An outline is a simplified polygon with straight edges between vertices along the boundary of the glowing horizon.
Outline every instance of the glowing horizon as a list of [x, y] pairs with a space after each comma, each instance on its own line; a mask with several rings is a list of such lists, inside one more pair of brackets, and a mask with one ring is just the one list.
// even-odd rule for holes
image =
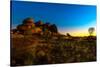
[[[89, 36], [89, 32], [87, 31], [74, 31], [70, 32], [59, 32], [62, 34], [66, 35], [66, 33], [68, 33], [72, 36]], [[92, 35], [92, 36], [96, 36], [96, 31], [94, 31]]]
[[92, 35], [95, 36], [96, 36], [96, 20], [92, 21], [91, 20], [90, 24], [87, 24], [84, 26], [76, 28], [72, 28], [71, 30], [71, 28], [66, 30], [66, 28], [61, 29], [58, 31], [62, 34], [66, 35], [66, 33], [68, 33], [73, 36], [89, 36], [89, 34], [88, 30], [90, 27], [94, 27], [95, 29], [95, 30]]

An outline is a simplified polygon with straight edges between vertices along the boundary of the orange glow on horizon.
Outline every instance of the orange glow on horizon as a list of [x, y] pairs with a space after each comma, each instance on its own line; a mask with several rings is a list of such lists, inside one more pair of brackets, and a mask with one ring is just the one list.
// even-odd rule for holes
[[[89, 36], [90, 35], [88, 31], [84, 29], [85, 30], [81, 29], [83, 30], [79, 30], [67, 31], [60, 31], [60, 33], [66, 35], [66, 33], [68, 33], [72, 36]], [[96, 31], [94, 31], [92, 35], [92, 36], [96, 36]]]
[[90, 35], [88, 31], [88, 30], [90, 27], [94, 27], [95, 29], [95, 30], [92, 35], [92, 36], [96, 36], [96, 20], [91, 21], [88, 25], [87, 23], [85, 26], [82, 26], [74, 28], [69, 28], [69, 29], [65, 27], [65, 28], [58, 29], [60, 30], [58, 31], [62, 34], [66, 35], [66, 33], [68, 33], [73, 36], [89, 36]]
[[[89, 33], [83, 32], [70, 32], [68, 33], [72, 36], [89, 36]], [[95, 31], [92, 35], [92, 36], [96, 36], [96, 32]], [[61, 33], [65, 35], [67, 34], [65, 33]]]

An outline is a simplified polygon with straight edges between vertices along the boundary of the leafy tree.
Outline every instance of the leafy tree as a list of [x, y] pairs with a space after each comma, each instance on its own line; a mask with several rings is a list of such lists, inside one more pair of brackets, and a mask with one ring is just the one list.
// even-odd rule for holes
[[91, 37], [92, 35], [95, 30], [95, 28], [94, 27], [90, 27], [88, 30], [88, 31], [90, 35]]

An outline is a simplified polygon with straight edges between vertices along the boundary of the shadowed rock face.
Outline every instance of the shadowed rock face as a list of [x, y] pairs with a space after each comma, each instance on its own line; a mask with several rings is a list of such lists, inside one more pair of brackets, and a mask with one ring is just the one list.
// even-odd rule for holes
[[43, 22], [40, 20], [36, 22], [35, 25], [37, 27], [39, 27], [43, 26]]
[[57, 28], [55, 24], [54, 24], [52, 25], [51, 25], [49, 29], [50, 29], [51, 32], [57, 33], [58, 32]]

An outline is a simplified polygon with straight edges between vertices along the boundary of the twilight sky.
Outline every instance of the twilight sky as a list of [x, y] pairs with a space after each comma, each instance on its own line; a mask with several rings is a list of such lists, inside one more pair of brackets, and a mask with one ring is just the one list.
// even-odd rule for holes
[[[64, 34], [69, 33], [72, 35], [77, 36], [83, 36], [88, 35], [88, 28], [91, 27], [95, 27], [96, 29], [96, 6], [84, 5], [67, 4], [59, 4], [55, 3], [57, 4], [53, 3], [52, 4], [50, 3], [45, 3], [33, 2], [17, 1], [12, 1], [11, 18], [11, 22], [13, 26], [14, 27], [18, 26], [17, 25], [22, 23], [23, 19], [28, 18], [26, 17], [30, 17], [34, 18], [35, 21], [41, 20], [45, 23], [46, 22], [50, 22], [52, 24], [56, 24], [60, 33]], [[94, 35], [96, 34], [95, 32]]]

